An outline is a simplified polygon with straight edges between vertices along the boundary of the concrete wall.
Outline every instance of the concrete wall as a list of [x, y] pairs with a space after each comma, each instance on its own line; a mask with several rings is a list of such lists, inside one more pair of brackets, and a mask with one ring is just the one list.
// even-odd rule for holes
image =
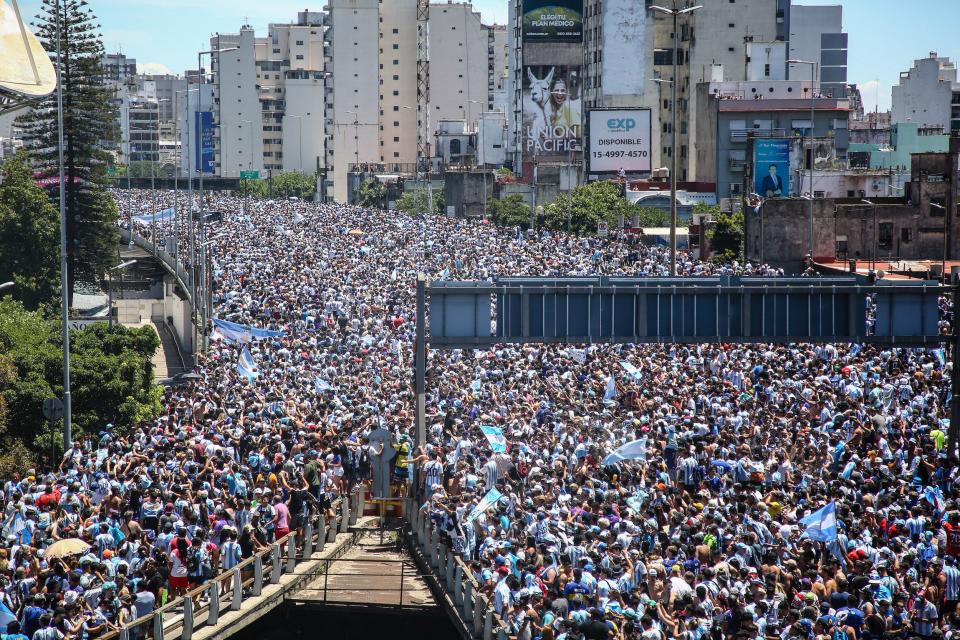
[[456, 216], [461, 217], [483, 217], [486, 199], [493, 197], [495, 190], [495, 178], [493, 172], [469, 171], [470, 172], [446, 172], [444, 186], [444, 202], [447, 207], [454, 206]]
[[949, 59], [937, 57], [935, 51], [927, 58], [915, 60], [914, 66], [907, 72], [901, 73], [899, 84], [892, 87], [891, 119], [893, 123], [910, 122], [921, 125], [942, 126], [946, 132], [951, 130], [951, 102], [952, 94], [957, 82], [957, 69]]

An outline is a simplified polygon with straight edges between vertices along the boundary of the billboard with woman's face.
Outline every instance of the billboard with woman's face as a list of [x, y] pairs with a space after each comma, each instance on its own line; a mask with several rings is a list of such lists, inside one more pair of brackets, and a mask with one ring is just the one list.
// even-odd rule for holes
[[566, 158], [570, 153], [579, 153], [582, 149], [582, 121], [581, 78], [579, 66], [550, 65], [531, 65], [525, 67], [523, 86], [523, 114], [524, 154], [527, 158], [542, 157]]

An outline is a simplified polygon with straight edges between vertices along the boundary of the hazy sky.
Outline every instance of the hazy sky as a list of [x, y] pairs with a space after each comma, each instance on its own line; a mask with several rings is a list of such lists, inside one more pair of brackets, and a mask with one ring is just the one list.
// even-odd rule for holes
[[[135, 58], [145, 71], [179, 73], [196, 66], [196, 50], [209, 48], [209, 36], [216, 32], [235, 33], [244, 22], [252, 24], [259, 34], [266, 34], [267, 23], [293, 21], [297, 11], [307, 8], [319, 10], [325, 2], [304, 0], [123, 0], [88, 0], [99, 19], [106, 49], [110, 52], [120, 50]], [[865, 103], [870, 110], [878, 101], [881, 111], [889, 107], [891, 86], [896, 83], [900, 72], [908, 70], [914, 59], [924, 57], [933, 50], [956, 61], [960, 58], [960, 40], [954, 32], [960, 22], [960, 0], [839, 0], [844, 9], [844, 28], [849, 34], [849, 80], [860, 85]], [[485, 21], [506, 22], [507, 0], [473, 0]], [[40, 4], [40, 0], [19, 0], [24, 16], [34, 16]], [[794, 3], [811, 5], [838, 4], [838, 0], [794, 0]], [[727, 0], [699, 0], [703, 3]]]

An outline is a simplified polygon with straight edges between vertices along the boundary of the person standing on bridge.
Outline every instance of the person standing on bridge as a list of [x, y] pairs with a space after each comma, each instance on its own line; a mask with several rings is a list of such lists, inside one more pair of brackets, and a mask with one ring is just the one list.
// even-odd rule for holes
[[282, 497], [279, 492], [274, 495], [273, 503], [274, 513], [274, 535], [276, 540], [280, 540], [290, 532], [290, 525], [291, 515], [288, 506], [283, 502]]

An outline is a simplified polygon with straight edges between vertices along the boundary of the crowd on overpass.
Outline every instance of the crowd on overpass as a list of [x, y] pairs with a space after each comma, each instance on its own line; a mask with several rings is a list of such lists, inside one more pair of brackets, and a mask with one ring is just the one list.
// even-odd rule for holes
[[[0, 550], [0, 616], [8, 615], [8, 637], [53, 640], [62, 636], [96, 638], [233, 566], [369, 478], [374, 448], [368, 436], [380, 427], [394, 434], [396, 482], [418, 500], [444, 540], [468, 565], [505, 625], [517, 639], [642, 638], [646, 640], [752, 638], [847, 640], [950, 636], [959, 628], [960, 575], [956, 461], [945, 449], [949, 362], [941, 350], [878, 349], [861, 345], [521, 346], [429, 353], [426, 447], [414, 446], [412, 373], [416, 277], [482, 280], [499, 276], [665, 275], [667, 251], [620, 240], [524, 233], [475, 221], [420, 217], [331, 204], [252, 201], [210, 194], [206, 205], [224, 216], [202, 235], [210, 243], [215, 317], [221, 321], [198, 367], [199, 379], [165, 390], [163, 415], [124, 434], [110, 428], [80, 436], [56, 469], [32, 469], [3, 485], [5, 549]], [[131, 220], [157, 208], [150, 192], [117, 191], [122, 221], [165, 240], [175, 236], [185, 264], [192, 235], [186, 215], [145, 223]], [[681, 253], [677, 270], [684, 275], [776, 273], [765, 266], [698, 262]], [[76, 537], [91, 545], [82, 555], [48, 556], [51, 546]], [[953, 317], [947, 300], [941, 306], [944, 323]]]

